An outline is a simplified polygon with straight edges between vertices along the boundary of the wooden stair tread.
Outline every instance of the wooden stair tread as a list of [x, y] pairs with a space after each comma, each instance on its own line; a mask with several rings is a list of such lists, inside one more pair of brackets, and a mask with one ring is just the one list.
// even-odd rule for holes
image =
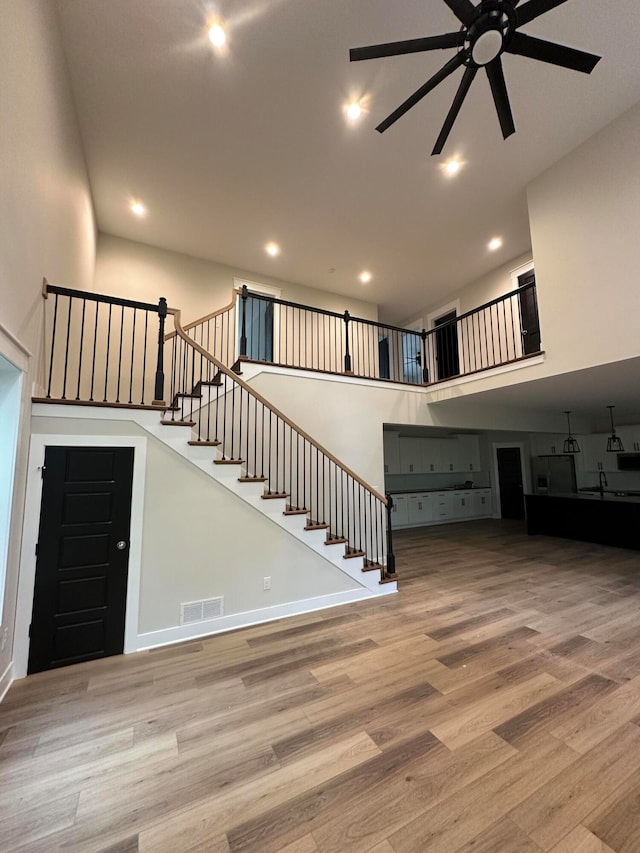
[[215, 447], [220, 445], [220, 441], [214, 440], [207, 441], [203, 440], [188, 440], [188, 445], [192, 446], [196, 446]]
[[362, 572], [375, 571], [379, 571], [385, 568], [380, 564], [368, 562], [365, 562], [365, 564], [362, 568]]
[[219, 465], [240, 465], [244, 464], [244, 460], [240, 459], [218, 459], [214, 460], [214, 464]]
[[283, 511], [283, 515], [306, 515], [309, 511], [305, 508], [296, 508], [288, 507]]
[[172, 426], [187, 426], [191, 428], [195, 425], [195, 421], [188, 421], [170, 420], [168, 421], [165, 420], [161, 421], [161, 425]]
[[344, 556], [344, 559], [348, 559], [366, 556], [364, 551], [359, 551], [361, 550], [356, 551], [355, 550], [347, 552], [346, 552]]
[[311, 530], [315, 530], [328, 529], [329, 525], [325, 523], [314, 522], [310, 522], [310, 523], [306, 525], [304, 529], [308, 531]]
[[348, 539], [341, 537], [333, 537], [335, 538], [330, 538], [325, 541], [324, 545], [346, 544], [348, 541]]
[[264, 482], [268, 481], [266, 477], [261, 477], [258, 476], [254, 477], [239, 477], [237, 482], [245, 483]]
[[266, 500], [279, 499], [286, 499], [290, 495], [287, 493], [266, 493], [261, 496], [261, 498]]
[[394, 573], [394, 575], [385, 575], [385, 577], [380, 579], [379, 584], [383, 584], [395, 582], [397, 581], [397, 577]]
[[177, 392], [174, 397], [174, 401], [180, 398], [184, 398], [191, 399], [189, 398], [201, 399], [202, 395], [199, 393], [193, 392], [189, 393], [185, 392]]

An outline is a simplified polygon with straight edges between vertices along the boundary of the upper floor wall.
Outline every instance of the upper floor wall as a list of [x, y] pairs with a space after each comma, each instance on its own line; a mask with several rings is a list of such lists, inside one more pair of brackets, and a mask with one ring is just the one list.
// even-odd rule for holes
[[267, 286], [283, 299], [341, 313], [347, 310], [352, 314], [373, 320], [378, 318], [377, 305], [363, 300], [356, 300], [337, 294], [306, 287], [222, 264], [104, 234], [98, 234], [96, 269], [93, 288], [96, 292], [143, 301], [156, 301], [160, 295], [166, 298], [171, 307], [181, 308], [183, 323], [189, 323], [229, 304], [235, 280], [249, 281]]
[[640, 108], [638, 104], [532, 182], [527, 191], [543, 341], [547, 355], [545, 373], [552, 375], [637, 357], [640, 353], [638, 322], [640, 315], [640, 293], [637, 264], [637, 236], [640, 231]]

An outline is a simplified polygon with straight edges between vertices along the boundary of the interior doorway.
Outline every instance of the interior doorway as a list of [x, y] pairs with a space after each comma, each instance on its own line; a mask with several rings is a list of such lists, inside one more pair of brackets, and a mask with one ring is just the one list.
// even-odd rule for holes
[[524, 490], [521, 449], [516, 446], [496, 447], [496, 454], [498, 475], [499, 501], [500, 514], [502, 518], [513, 519], [525, 519]]
[[[520, 321], [523, 346], [523, 355], [540, 352], [541, 338], [536, 291], [533, 287], [519, 294]], [[533, 268], [517, 277], [519, 288], [535, 283], [535, 272]]]
[[437, 370], [438, 379], [441, 380], [456, 376], [460, 373], [457, 325], [455, 321], [457, 314], [454, 310], [436, 319], [434, 323], [436, 330], [436, 348]]
[[38, 538], [28, 669], [31, 673], [121, 653], [124, 649], [125, 620], [129, 556], [134, 452], [134, 447], [72, 446], [46, 446], [43, 469], [43, 485]]

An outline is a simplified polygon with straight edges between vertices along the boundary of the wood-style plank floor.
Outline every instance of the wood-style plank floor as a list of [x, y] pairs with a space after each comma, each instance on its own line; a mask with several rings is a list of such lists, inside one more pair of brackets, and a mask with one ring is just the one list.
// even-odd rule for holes
[[85, 853], [218, 853], [241, 851], [301, 853], [423, 853], [429, 851], [476, 853], [638, 853], [640, 849], [640, 553], [526, 535], [520, 523], [483, 521], [399, 533], [396, 540], [400, 594], [159, 650], [43, 673], [15, 683], [0, 708], [0, 851], [79, 851]]

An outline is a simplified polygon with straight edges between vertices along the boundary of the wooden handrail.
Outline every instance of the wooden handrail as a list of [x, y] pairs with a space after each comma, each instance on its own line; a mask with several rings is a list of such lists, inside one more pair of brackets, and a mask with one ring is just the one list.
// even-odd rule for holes
[[180, 309], [167, 308], [167, 313], [173, 316], [176, 329], [176, 335], [181, 338], [220, 371], [228, 376], [251, 396], [255, 398], [274, 414], [323, 454], [385, 506], [387, 505], [387, 498], [376, 490], [349, 468], [327, 449], [310, 436], [307, 432], [272, 404], [257, 391], [245, 382], [235, 373], [201, 346], [192, 338], [186, 334], [185, 330], [180, 323], [181, 313]]
[[[233, 297], [230, 304], [211, 313], [188, 324], [187, 323], [183, 328], [185, 332], [195, 327], [215, 318], [220, 315], [225, 313], [235, 307], [235, 297], [241, 292], [234, 288], [232, 291]], [[165, 342], [174, 338], [178, 332], [173, 331], [165, 335]]]

